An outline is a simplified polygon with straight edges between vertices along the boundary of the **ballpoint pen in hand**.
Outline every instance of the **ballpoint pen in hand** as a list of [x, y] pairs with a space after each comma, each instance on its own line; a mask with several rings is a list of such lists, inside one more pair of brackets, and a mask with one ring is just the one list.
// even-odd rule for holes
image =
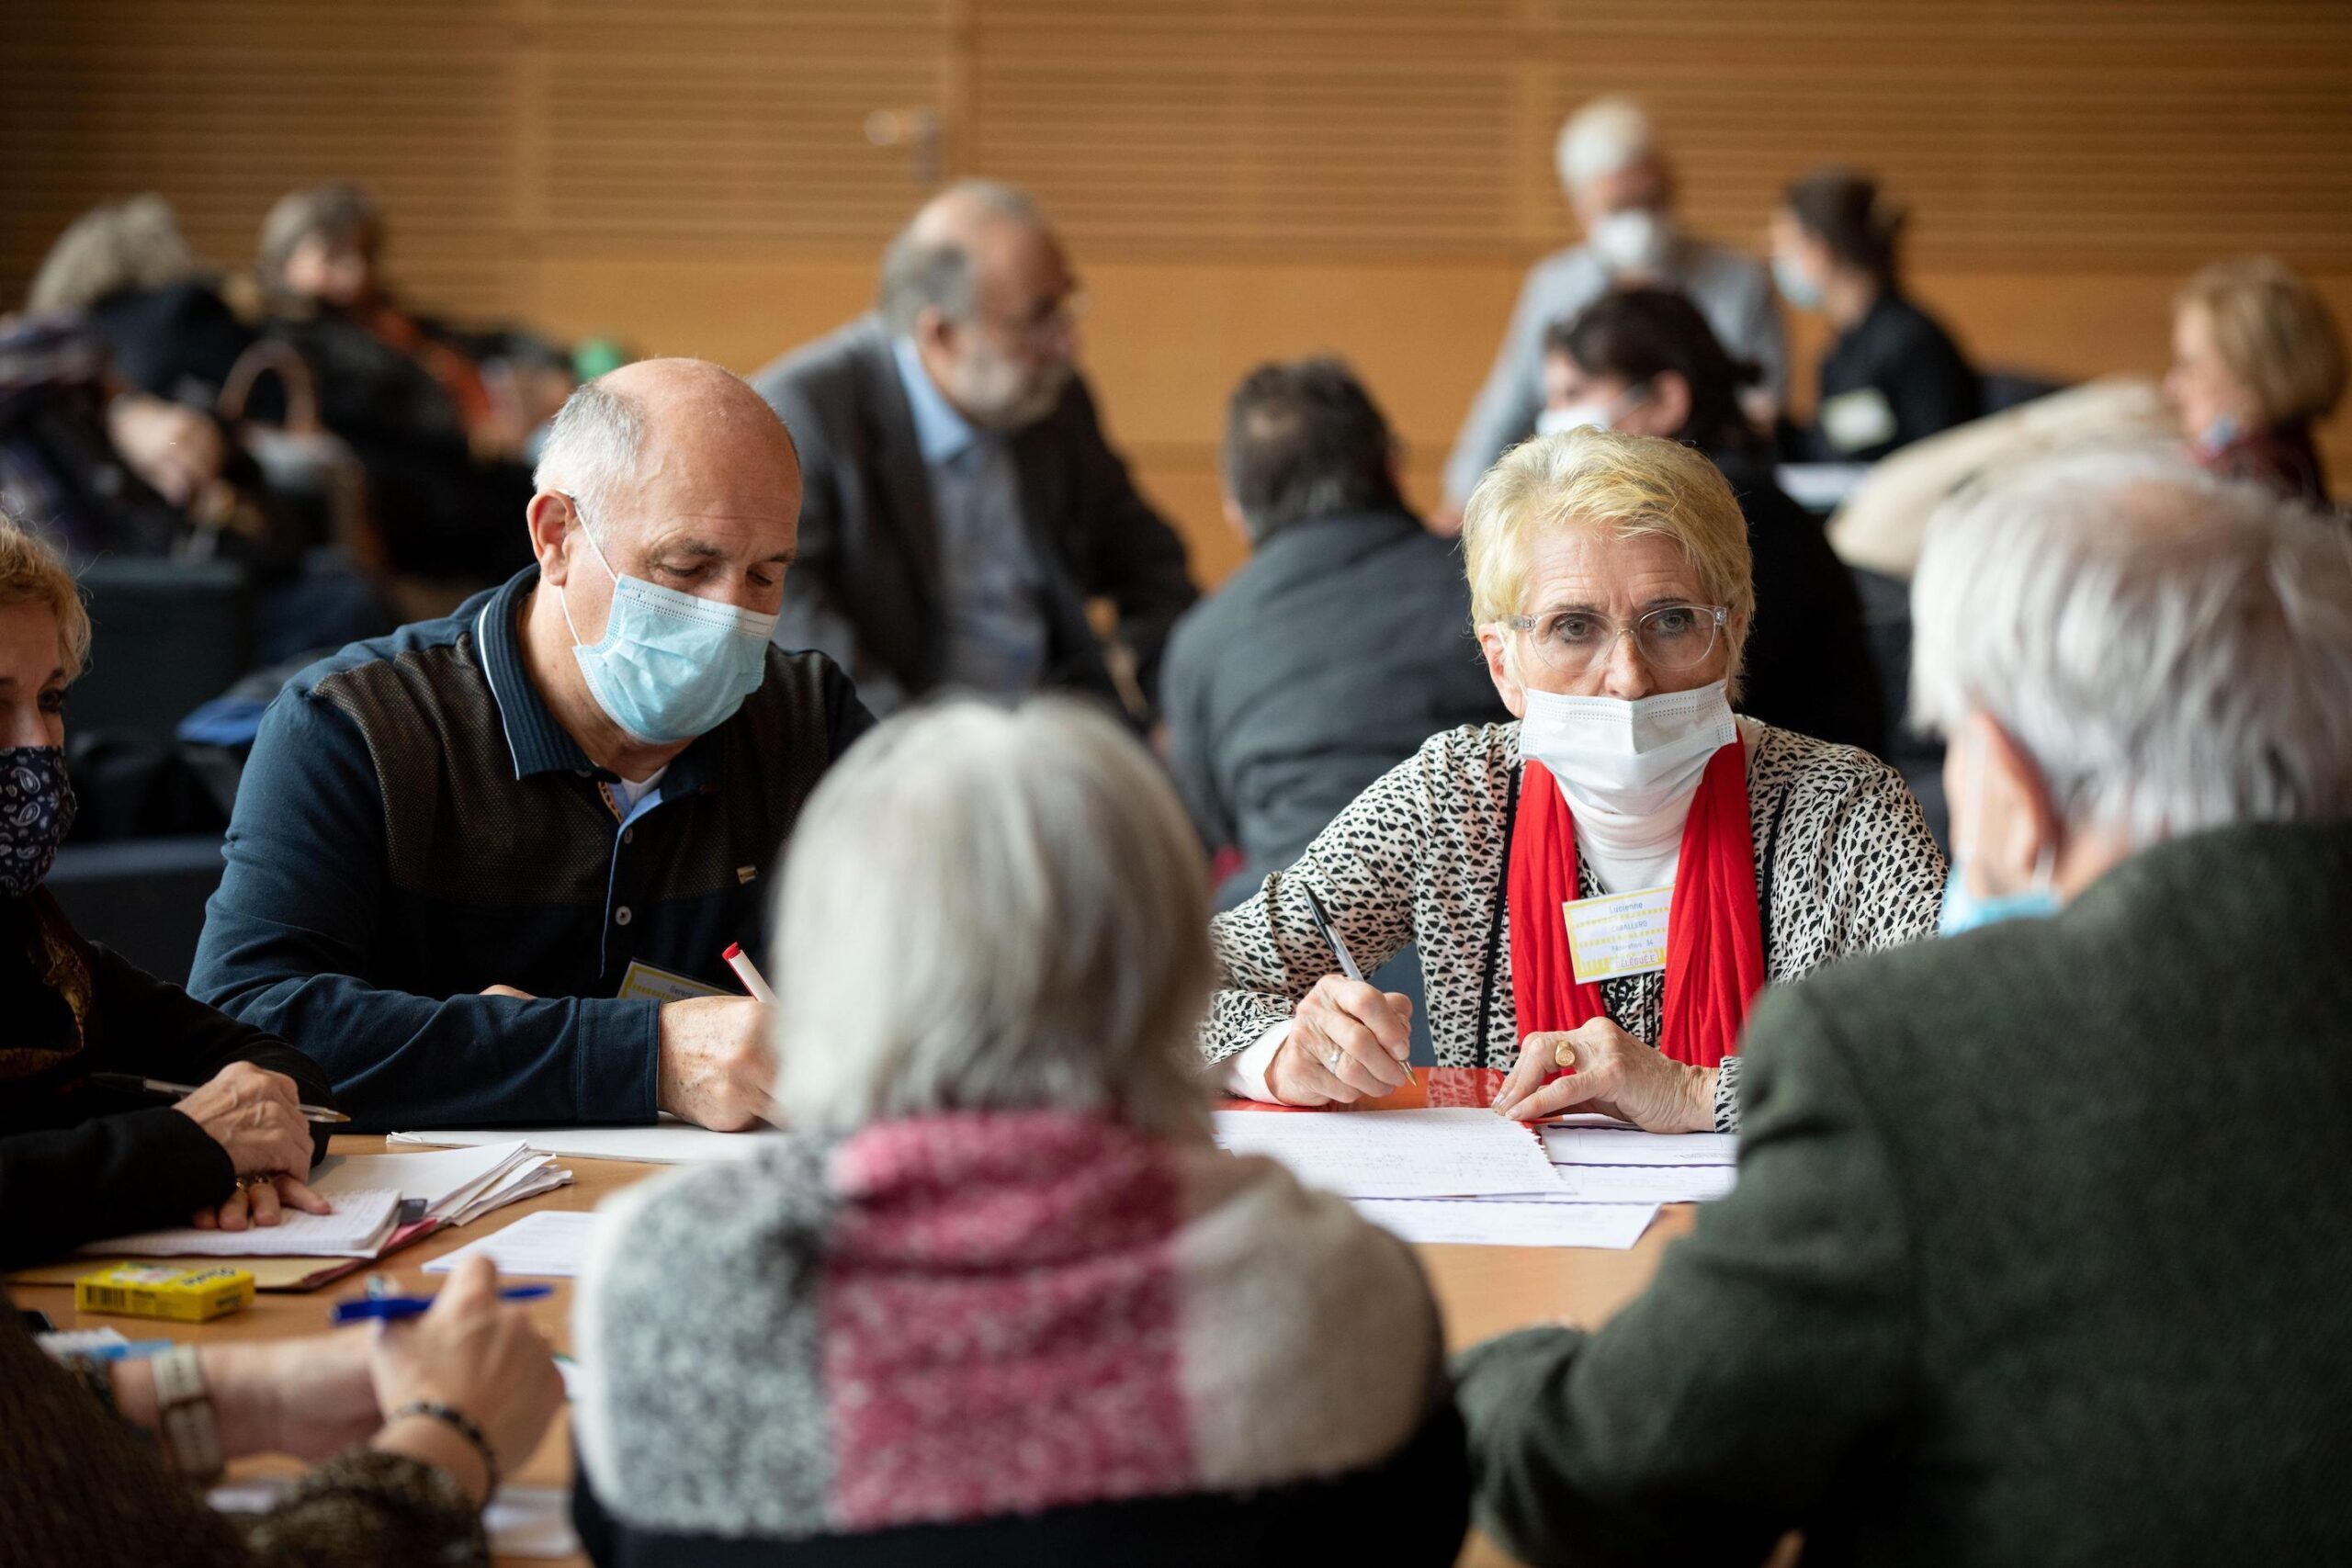
[[[88, 1082], [96, 1088], [126, 1093], [143, 1094], [176, 1100], [197, 1092], [197, 1086], [144, 1077], [132, 1074], [99, 1072], [89, 1075]], [[297, 1108], [307, 1121], [322, 1124], [345, 1123], [352, 1120], [348, 1115], [324, 1107], [301, 1104]]]

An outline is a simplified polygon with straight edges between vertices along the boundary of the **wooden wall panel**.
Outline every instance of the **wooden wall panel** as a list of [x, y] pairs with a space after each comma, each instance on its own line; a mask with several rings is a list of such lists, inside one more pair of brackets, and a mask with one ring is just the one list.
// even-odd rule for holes
[[[241, 263], [269, 200], [294, 184], [356, 176], [377, 187], [394, 220], [393, 265], [417, 297], [458, 314], [511, 314], [562, 333], [612, 333], [648, 351], [699, 353], [747, 370], [865, 307], [879, 245], [927, 187], [910, 148], [868, 140], [876, 111], [936, 114], [944, 167], [1029, 182], [1061, 220], [1091, 295], [1086, 350], [1112, 425], [1216, 576], [1237, 552], [1216, 511], [1213, 450], [1223, 394], [1259, 358], [1331, 348], [1358, 363], [1408, 441], [1410, 486], [1424, 498], [1530, 259], [1572, 236], [1550, 164], [1561, 115], [1594, 91], [1635, 91], [1667, 125], [1694, 227], [1753, 244], [1779, 186], [1809, 165], [1836, 159], [1873, 167], [1911, 208], [1917, 286], [1986, 360], [2073, 375], [2162, 367], [2169, 291], [2211, 255], [2273, 249], [2318, 277], [2352, 321], [2352, 6], [2338, 0], [75, 0], [15, 14], [0, 66], [0, 299], [16, 297], [59, 226], [91, 201], [151, 187], [170, 196], [208, 254]], [[2339, 477], [2352, 476], [2352, 421], [2324, 433]], [[1817, 324], [1795, 323], [1801, 360], [1818, 344]]]

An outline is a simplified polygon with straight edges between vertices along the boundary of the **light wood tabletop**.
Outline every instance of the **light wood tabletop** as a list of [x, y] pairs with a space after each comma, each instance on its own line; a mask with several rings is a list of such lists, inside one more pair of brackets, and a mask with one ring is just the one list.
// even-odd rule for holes
[[[1655, 1272], [1665, 1247], [1690, 1228], [1692, 1209], [1681, 1204], [1666, 1209], [1634, 1249], [1620, 1251], [1580, 1248], [1425, 1246], [1418, 1248], [1443, 1312], [1449, 1348], [1457, 1348], [1515, 1327], [1563, 1319], [1588, 1325], [1605, 1319], [1642, 1289]], [[18, 1306], [46, 1312], [59, 1328], [115, 1326], [132, 1338], [164, 1337], [193, 1342], [269, 1339], [326, 1331], [332, 1304], [361, 1292], [357, 1275], [313, 1292], [263, 1293], [250, 1309], [205, 1325], [77, 1314], [69, 1285], [11, 1284]], [[566, 1157], [561, 1162], [575, 1177], [571, 1186], [503, 1208], [466, 1227], [438, 1233], [392, 1257], [378, 1269], [405, 1292], [430, 1295], [444, 1277], [423, 1273], [424, 1265], [537, 1211], [591, 1211], [614, 1191], [660, 1174], [663, 1166]], [[569, 1486], [572, 1464], [567, 1420], [560, 1414], [539, 1450], [512, 1480], [527, 1484]], [[558, 1349], [569, 1349], [572, 1282], [553, 1280], [554, 1293], [524, 1307]], [[1497, 1568], [1512, 1561], [1475, 1533], [1460, 1560], [1464, 1568]], [[334, 1154], [385, 1153], [380, 1136], [336, 1136]], [[1403, 1090], [1373, 1110], [1422, 1103], [1420, 1092]], [[232, 1467], [232, 1475], [284, 1468], [285, 1461], [261, 1461]]]

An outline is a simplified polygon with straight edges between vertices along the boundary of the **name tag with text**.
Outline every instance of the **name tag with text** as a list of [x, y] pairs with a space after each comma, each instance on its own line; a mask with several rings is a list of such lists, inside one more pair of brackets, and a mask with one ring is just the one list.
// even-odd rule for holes
[[679, 974], [661, 969], [639, 961], [632, 961], [625, 974], [616, 999], [646, 999], [664, 1003], [699, 998], [724, 996], [730, 993]]
[[1567, 902], [1563, 906], [1577, 983], [1587, 984], [1660, 971], [1666, 966], [1668, 926], [1672, 890], [1670, 886]]

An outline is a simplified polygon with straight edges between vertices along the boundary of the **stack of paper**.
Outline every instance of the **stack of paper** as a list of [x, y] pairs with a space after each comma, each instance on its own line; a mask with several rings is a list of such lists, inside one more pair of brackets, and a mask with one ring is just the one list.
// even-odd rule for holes
[[1599, 1116], [1576, 1116], [1540, 1131], [1476, 1108], [1362, 1113], [1283, 1114], [1246, 1111], [1218, 1113], [1217, 1140], [1231, 1152], [1268, 1155], [1290, 1166], [1302, 1180], [1342, 1193], [1367, 1217], [1408, 1240], [1426, 1244], [1626, 1248], [1636, 1243], [1663, 1203], [1710, 1201], [1728, 1193], [1736, 1179], [1736, 1137], [1725, 1134], [1652, 1134]]
[[278, 1224], [233, 1232], [181, 1227], [96, 1242], [79, 1249], [84, 1255], [115, 1257], [215, 1257], [253, 1258], [309, 1257], [368, 1259], [379, 1257], [398, 1228], [401, 1194], [396, 1189], [383, 1188], [341, 1191], [333, 1196], [334, 1212], [317, 1215], [287, 1208]]
[[1736, 1180], [1737, 1134], [1656, 1134], [1592, 1118], [1575, 1118], [1569, 1124], [1546, 1126], [1542, 1135], [1564, 1190], [1576, 1201], [1602, 1203], [1661, 1203], [1712, 1201], [1728, 1195]]
[[392, 1133], [387, 1145], [434, 1147], [460, 1147], [493, 1145], [519, 1138], [537, 1152], [554, 1156], [664, 1164], [700, 1163], [750, 1157], [780, 1134], [770, 1128], [750, 1133], [718, 1133], [666, 1116], [656, 1125], [631, 1127], [570, 1127], [526, 1130], [447, 1130]]
[[404, 1201], [421, 1205], [407, 1219], [428, 1219], [446, 1225], [463, 1225], [495, 1209], [570, 1184], [572, 1173], [559, 1167], [554, 1158], [510, 1134], [503, 1142], [444, 1150], [329, 1157], [314, 1171], [311, 1185], [319, 1192], [337, 1201], [343, 1192], [386, 1187], [396, 1188]]
[[1564, 1190], [1532, 1128], [1474, 1107], [1357, 1113], [1219, 1112], [1215, 1122], [1218, 1141], [1231, 1152], [1266, 1155], [1287, 1164], [1303, 1181], [1346, 1194], [1364, 1216], [1408, 1241], [1434, 1244], [1630, 1247], [1656, 1210], [1577, 1203]]

